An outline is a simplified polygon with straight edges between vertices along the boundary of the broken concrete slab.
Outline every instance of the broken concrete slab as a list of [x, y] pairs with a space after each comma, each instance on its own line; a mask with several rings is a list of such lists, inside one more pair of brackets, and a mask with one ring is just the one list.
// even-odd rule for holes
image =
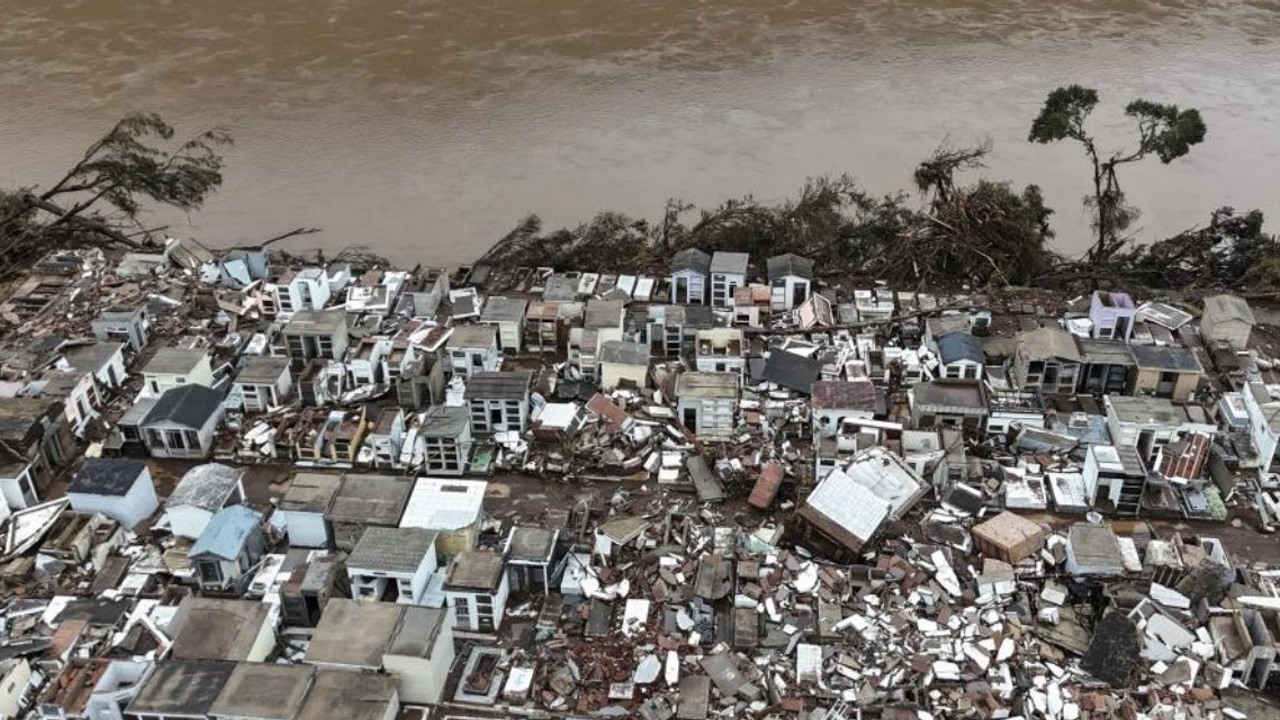
[[710, 690], [712, 682], [710, 677], [703, 675], [687, 675], [680, 680], [679, 691], [679, 698], [677, 706], [677, 717], [681, 720], [704, 720], [708, 717], [709, 708]]

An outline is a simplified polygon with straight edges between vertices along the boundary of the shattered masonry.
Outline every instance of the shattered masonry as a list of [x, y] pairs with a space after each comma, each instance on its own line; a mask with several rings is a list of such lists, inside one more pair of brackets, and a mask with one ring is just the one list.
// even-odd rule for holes
[[107, 258], [99, 251], [57, 251], [38, 262], [0, 304], [0, 515], [3, 525], [0, 717], [369, 718], [435, 716], [681, 718], [1168, 720], [1280, 717], [1273, 671], [1280, 628], [1280, 553], [1269, 536], [1280, 513], [1280, 478], [1273, 471], [1280, 427], [1275, 329], [1238, 296], [1136, 299], [1117, 291], [1072, 298], [1046, 293], [921, 292], [819, 276], [811, 259], [681, 250], [666, 276], [582, 274], [567, 268], [393, 269], [372, 258], [323, 263], [172, 239], [164, 251]]

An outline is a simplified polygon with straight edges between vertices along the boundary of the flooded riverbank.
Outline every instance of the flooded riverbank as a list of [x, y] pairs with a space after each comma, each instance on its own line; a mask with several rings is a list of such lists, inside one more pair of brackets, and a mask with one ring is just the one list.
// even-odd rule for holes
[[203, 7], [173, 2], [124, 7], [69, 0], [35, 6], [0, 0], [7, 19], [0, 29], [0, 184], [51, 183], [93, 137], [129, 109], [155, 109], [183, 130], [225, 124], [236, 134], [224, 189], [198, 215], [155, 219], [218, 246], [239, 243], [300, 225], [321, 226], [325, 233], [292, 241], [295, 247], [366, 245], [398, 262], [462, 263], [473, 258], [529, 211], [554, 224], [575, 223], [604, 208], [653, 217], [671, 195], [706, 205], [744, 193], [775, 199], [794, 192], [808, 175], [849, 172], [876, 193], [907, 188], [914, 163], [943, 142], [994, 141], [988, 176], [1044, 186], [1063, 248], [1084, 248], [1087, 223], [1078, 201], [1087, 190], [1087, 169], [1076, 148], [1030, 146], [1025, 132], [1046, 91], [1067, 81], [1092, 84], [1104, 93], [1099, 132], [1119, 146], [1132, 135], [1119, 110], [1136, 95], [1201, 108], [1210, 136], [1183, 161], [1126, 169], [1126, 189], [1143, 212], [1143, 236], [1164, 235], [1207, 220], [1210, 209], [1226, 204], [1280, 211], [1268, 179], [1280, 156], [1275, 127], [1280, 63], [1271, 37], [1280, 17], [1276, 3], [1069, 0], [1052, 5], [977, 0], [843, 3], [830, 0], [774, 7], [741, 0], [703, 3], [566, 1], [453, 3], [398, 0], [370, 8], [348, 2], [287, 0], [267, 6], [240, 0]]

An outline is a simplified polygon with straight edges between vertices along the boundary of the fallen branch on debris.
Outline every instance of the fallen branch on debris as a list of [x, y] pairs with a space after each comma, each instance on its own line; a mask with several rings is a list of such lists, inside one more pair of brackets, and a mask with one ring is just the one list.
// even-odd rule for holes
[[790, 253], [819, 260], [822, 275], [868, 275], [899, 283], [1005, 285], [1024, 283], [1051, 267], [1058, 257], [1044, 246], [1052, 234], [1046, 221], [1050, 213], [1034, 185], [1018, 192], [1006, 184], [983, 181], [971, 186], [957, 186], [953, 173], [979, 165], [987, 148], [951, 151], [944, 148], [920, 165], [916, 180], [929, 198], [923, 208], [911, 208], [904, 194], [877, 198], [860, 190], [850, 176], [809, 180], [794, 200], [768, 205], [748, 196], [702, 211], [691, 205], [670, 200], [660, 224], [605, 211], [583, 225], [546, 232], [537, 216], [527, 217], [476, 262], [498, 268], [547, 267], [592, 272], [639, 272], [662, 275], [675, 254], [691, 247], [710, 254], [719, 251], [746, 253], [757, 259]]
[[198, 208], [221, 184], [222, 157], [215, 150], [232, 142], [230, 136], [218, 127], [200, 133], [170, 149], [165, 147], [174, 137], [174, 129], [155, 113], [133, 113], [126, 116], [85, 150], [82, 156], [56, 183], [42, 191], [26, 188], [0, 193], [0, 262], [8, 275], [53, 248], [94, 246], [138, 249], [152, 244], [145, 228], [139, 240], [127, 231], [135, 227], [144, 204], [149, 202], [186, 211]]
[[260, 242], [236, 246], [232, 249], [260, 249], [281, 241], [295, 237], [313, 234], [321, 232], [321, 228], [307, 227], [300, 227], [264, 240]]

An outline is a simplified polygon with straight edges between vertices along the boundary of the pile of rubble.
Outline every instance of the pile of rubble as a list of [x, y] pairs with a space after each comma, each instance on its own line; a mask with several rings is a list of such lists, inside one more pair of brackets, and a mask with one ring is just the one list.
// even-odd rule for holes
[[[393, 684], [379, 689], [378, 706], [421, 705], [533, 715], [666, 718], [1002, 718], [1167, 720], [1266, 717], [1248, 704], [1270, 689], [1280, 627], [1279, 555], [1255, 540], [1280, 517], [1280, 379], [1267, 330], [1237, 296], [1204, 297], [1200, 319], [1177, 305], [1098, 290], [1090, 296], [939, 294], [825, 282], [804, 257], [769, 257], [761, 277], [744, 254], [685, 251], [664, 278], [526, 268], [494, 277], [483, 268], [394, 270], [368, 258], [308, 264], [254, 250], [217, 251], [176, 239], [161, 251], [110, 259], [95, 251], [51, 253], [0, 306], [0, 520], [5, 521], [0, 584], [6, 604], [0, 680], [28, 689], [0, 714], [76, 705], [76, 688], [129, 676], [129, 692], [103, 689], [120, 711], [142, 716], [260, 717], [242, 702], [286, 674], [301, 707], [311, 682], [356, 704], [364, 691], [320, 675], [352, 667]], [[208, 689], [179, 710], [161, 701], [173, 688]]]
[[[536, 617], [539, 642], [514, 648], [500, 664], [509, 671], [504, 704], [586, 715], [653, 718], [762, 717], [820, 709], [829, 718], [849, 718], [874, 707], [885, 717], [952, 718], [1240, 718], [1218, 700], [1218, 693], [1233, 686], [1267, 687], [1280, 615], [1258, 607], [1279, 602], [1248, 597], [1274, 589], [1265, 575], [1231, 568], [1217, 541], [1118, 537], [1107, 525], [1083, 523], [1056, 531], [1011, 513], [968, 519], [949, 510], [932, 510], [899, 539], [887, 539], [849, 564], [831, 563], [786, 540], [792, 529], [766, 525], [753, 530], [706, 509], [686, 514], [673, 510], [680, 502], [664, 496], [600, 522], [594, 554], [570, 558], [580, 595], [549, 597]], [[547, 622], [548, 605], [563, 612], [562, 622]]]

